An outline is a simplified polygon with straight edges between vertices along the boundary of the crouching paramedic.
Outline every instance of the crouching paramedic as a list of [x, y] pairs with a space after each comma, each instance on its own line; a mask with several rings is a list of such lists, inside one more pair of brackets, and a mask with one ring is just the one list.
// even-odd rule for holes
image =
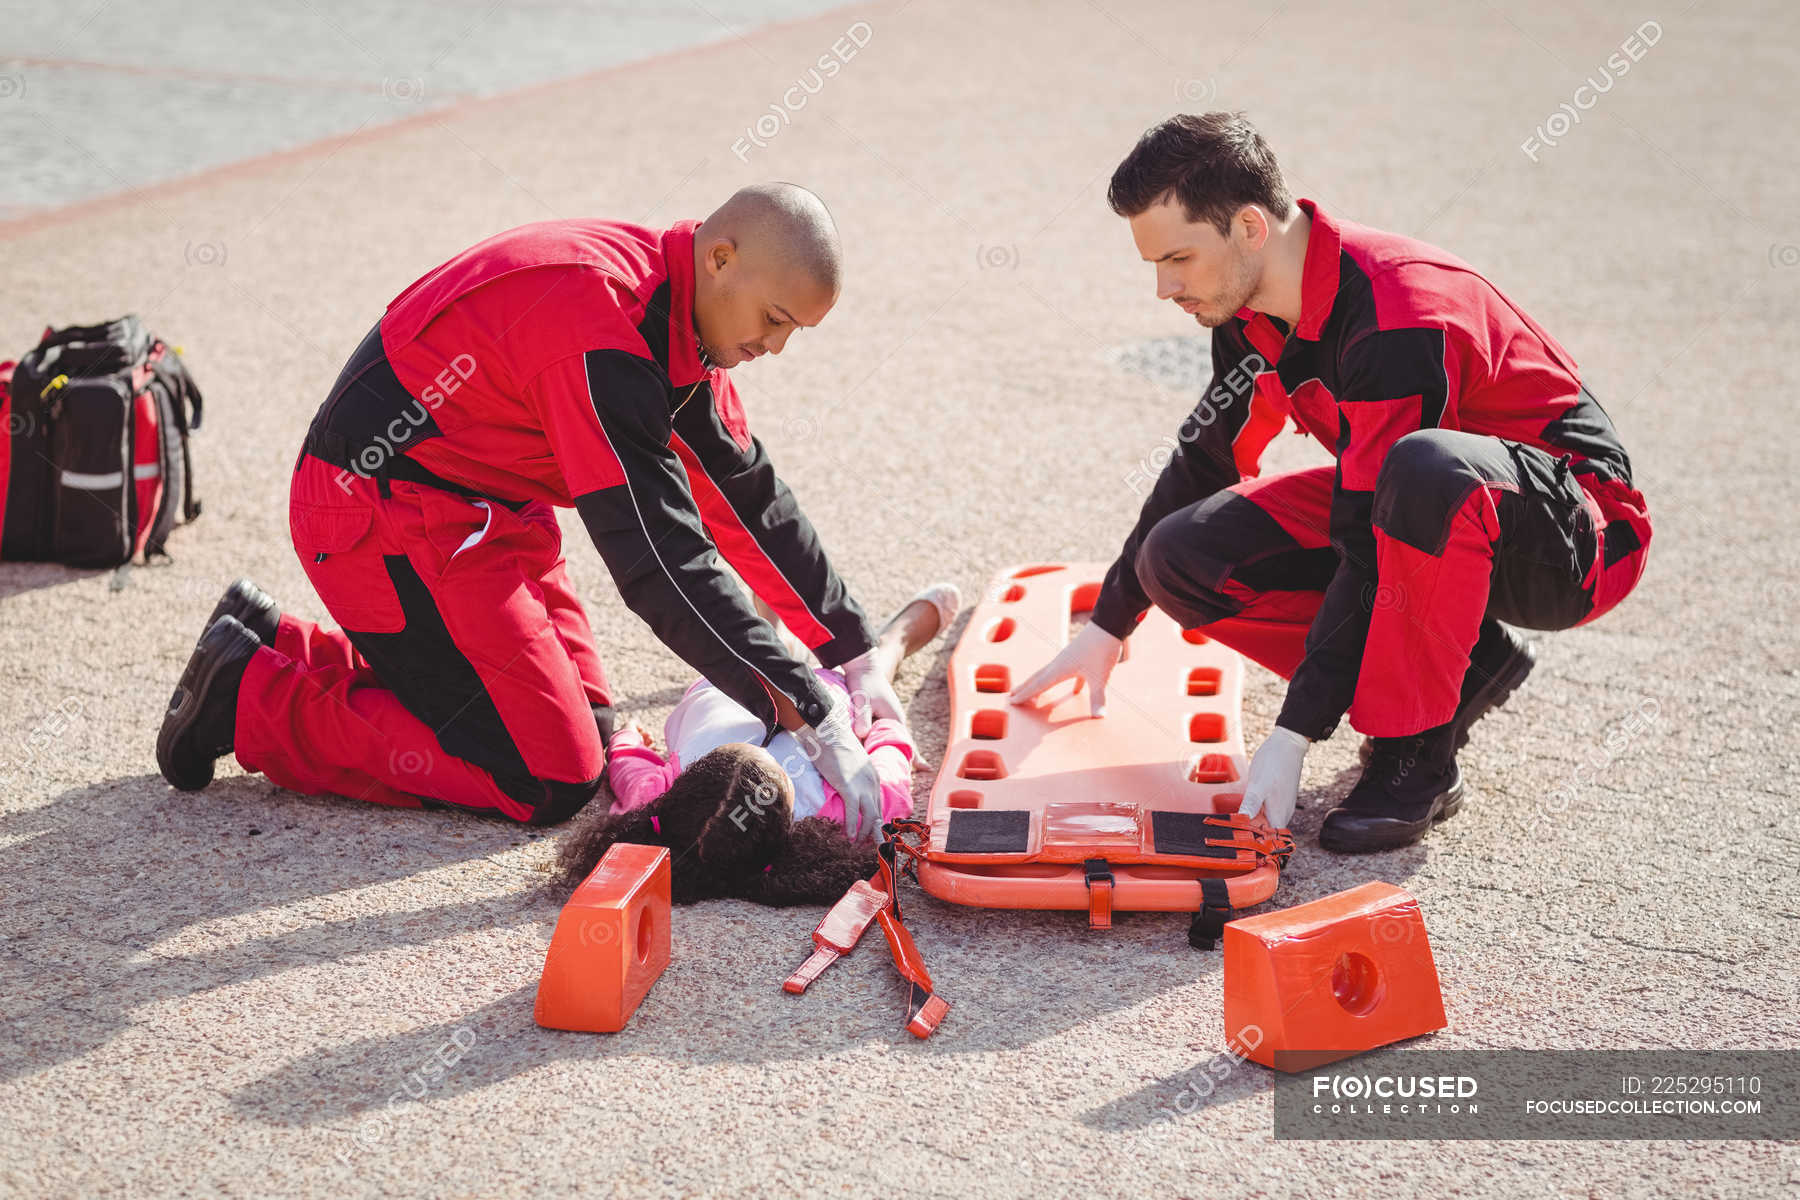
[[[430, 801], [541, 825], [567, 819], [597, 794], [612, 726], [613, 696], [586, 616], [568, 581], [554, 506], [575, 506], [625, 602], [668, 648], [774, 730], [795, 729], [822, 772], [875, 826], [880, 784], [855, 729], [903, 713], [871, 653], [875, 639], [806, 518], [751, 434], [727, 369], [785, 346], [795, 331], [821, 322], [839, 295], [840, 254], [835, 225], [815, 195], [789, 184], [744, 188], [705, 220], [660, 230], [600, 220], [550, 221], [507, 231], [453, 258], [403, 291], [354, 354], [312, 424], [293, 474], [290, 510], [294, 549], [339, 631], [297, 617], [242, 579], [221, 599], [175, 691], [158, 740], [159, 766], [176, 788], [204, 788], [223, 753], [285, 787], [411, 808]], [[853, 707], [794, 658], [720, 562], [721, 555], [824, 665], [844, 669]]]
[[[1241, 114], [1179, 116], [1149, 131], [1114, 173], [1109, 198], [1157, 275], [1158, 292], [1212, 331], [1213, 383], [1194, 410], [1104, 584], [1089, 625], [1014, 695], [1021, 703], [1071, 675], [1085, 681], [1096, 716], [1121, 645], [1152, 603], [1289, 680], [1276, 726], [1250, 762], [1242, 808], [1285, 826], [1294, 812], [1305, 751], [1348, 717], [1369, 739], [1361, 778], [1320, 826], [1320, 845], [1345, 853], [1407, 845], [1460, 807], [1465, 787], [1455, 758], [1473, 723], [1517, 688], [1533, 666], [1533, 650], [1509, 626], [1556, 630], [1594, 621], [1621, 601], [1641, 577], [1652, 530], [1616, 430], [1560, 345], [1469, 265], [1427, 244], [1335, 218], [1310, 200], [1291, 200], [1272, 152]], [[1289, 420], [1334, 452], [1335, 465], [1258, 477], [1260, 452]]]

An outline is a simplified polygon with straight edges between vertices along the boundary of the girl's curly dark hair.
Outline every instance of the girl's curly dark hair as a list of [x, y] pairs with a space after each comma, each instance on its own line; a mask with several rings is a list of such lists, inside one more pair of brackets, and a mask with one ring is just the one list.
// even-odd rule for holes
[[687, 766], [665, 793], [645, 807], [617, 814], [592, 804], [578, 816], [562, 840], [557, 859], [556, 883], [567, 892], [590, 875], [610, 845], [620, 842], [666, 846], [671, 852], [673, 902], [684, 904], [706, 899], [737, 898], [774, 906], [835, 903], [858, 879], [871, 876], [877, 864], [873, 843], [852, 843], [838, 823], [818, 817], [792, 821], [792, 786], [771, 756], [741, 742], [719, 747]]

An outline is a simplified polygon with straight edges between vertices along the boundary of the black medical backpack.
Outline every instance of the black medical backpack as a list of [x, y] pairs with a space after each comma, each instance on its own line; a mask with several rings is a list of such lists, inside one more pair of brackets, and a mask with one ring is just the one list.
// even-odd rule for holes
[[162, 553], [174, 525], [195, 519], [202, 507], [195, 498], [188, 437], [201, 423], [202, 397], [175, 350], [151, 334], [134, 314], [104, 324], [47, 330], [37, 346], [16, 363], [0, 366], [0, 560], [59, 562], [82, 567], [111, 567]]

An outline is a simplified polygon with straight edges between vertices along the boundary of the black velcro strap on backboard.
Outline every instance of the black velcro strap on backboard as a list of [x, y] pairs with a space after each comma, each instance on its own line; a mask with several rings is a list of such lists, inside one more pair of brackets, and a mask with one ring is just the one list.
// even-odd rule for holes
[[952, 854], [1023, 854], [1029, 851], [1031, 816], [1030, 810], [957, 810], [951, 812], [943, 850]]
[[1230, 827], [1209, 823], [1212, 814], [1176, 811], [1152, 811], [1154, 849], [1157, 854], [1233, 859], [1238, 855], [1238, 847], [1207, 845], [1207, 839], [1226, 840], [1235, 838], [1235, 832]]

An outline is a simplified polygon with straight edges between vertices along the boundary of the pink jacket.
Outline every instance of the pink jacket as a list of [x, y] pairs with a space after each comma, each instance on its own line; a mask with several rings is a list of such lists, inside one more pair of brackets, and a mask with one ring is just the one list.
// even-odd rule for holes
[[[608, 765], [611, 789], [615, 797], [612, 812], [621, 812], [645, 806], [667, 791], [681, 770], [680, 764], [646, 744], [635, 726], [629, 724], [615, 733], [609, 748]], [[884, 822], [912, 815], [913, 804], [911, 790], [913, 747], [908, 728], [895, 720], [877, 719], [863, 739], [880, 782], [882, 818]], [[825, 801], [818, 814], [842, 825], [844, 818], [843, 800], [828, 781], [823, 783]]]

